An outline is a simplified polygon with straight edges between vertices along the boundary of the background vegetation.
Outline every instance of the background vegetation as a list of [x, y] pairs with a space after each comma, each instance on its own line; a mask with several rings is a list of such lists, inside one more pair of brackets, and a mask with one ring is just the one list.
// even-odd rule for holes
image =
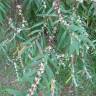
[[0, 96], [96, 96], [96, 1], [94, 0], [0, 0]]

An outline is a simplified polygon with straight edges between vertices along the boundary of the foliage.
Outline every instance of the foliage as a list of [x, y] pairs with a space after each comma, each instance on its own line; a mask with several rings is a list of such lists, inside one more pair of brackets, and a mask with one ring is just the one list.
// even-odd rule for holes
[[[14, 11], [15, 15], [11, 16], [10, 11], [11, 6], [14, 2], [13, 1], [15, 0], [9, 2], [8, 0], [0, 0], [0, 25], [1, 23], [0, 32], [0, 61], [9, 63], [9, 66], [13, 65], [14, 72], [16, 75], [16, 80], [20, 86], [25, 86], [21, 88], [11, 89], [7, 88], [4, 90], [15, 96], [27, 96], [27, 94], [34, 94], [34, 96], [38, 96], [38, 94], [42, 94], [45, 96], [49, 96], [53, 94], [53, 96], [63, 96], [62, 94], [70, 96], [93, 96], [93, 94], [96, 90], [96, 64], [95, 66], [96, 58], [95, 60], [96, 52], [96, 46], [95, 48], [96, 40], [95, 34], [96, 30], [96, 2], [89, 0], [84, 0], [80, 2], [79, 0], [62, 0], [58, 3], [57, 4], [57, 9], [55, 5], [56, 1], [60, 1], [58, 0], [54, 0], [55, 1], [50, 0], [20, 0], [16, 2], [15, 6], [16, 6]], [[40, 69], [40, 64], [44, 64], [42, 65], [45, 67]], [[35, 87], [34, 91], [35, 89], [34, 93], [32, 89], [34, 85]], [[31, 87], [31, 92], [27, 90]]]

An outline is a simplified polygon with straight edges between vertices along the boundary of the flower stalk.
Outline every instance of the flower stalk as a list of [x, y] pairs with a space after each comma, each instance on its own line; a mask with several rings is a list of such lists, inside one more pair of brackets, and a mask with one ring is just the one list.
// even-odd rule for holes
[[29, 92], [27, 96], [33, 96], [35, 91], [36, 91], [38, 85], [41, 79], [41, 77], [44, 72], [45, 68], [43, 62], [42, 64], [41, 62], [40, 67], [37, 72], [34, 82], [31, 86], [31, 89], [30, 87]]

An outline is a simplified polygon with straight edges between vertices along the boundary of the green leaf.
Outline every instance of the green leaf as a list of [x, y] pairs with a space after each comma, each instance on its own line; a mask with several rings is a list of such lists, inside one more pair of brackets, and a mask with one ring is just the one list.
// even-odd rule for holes
[[9, 88], [5, 90], [11, 95], [18, 96], [22, 96], [23, 95], [20, 91], [13, 89], [9, 89]]

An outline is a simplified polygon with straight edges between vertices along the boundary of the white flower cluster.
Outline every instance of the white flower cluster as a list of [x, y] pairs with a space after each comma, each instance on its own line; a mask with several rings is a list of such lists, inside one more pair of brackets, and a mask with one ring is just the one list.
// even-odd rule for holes
[[56, 80], [54, 79], [52, 79], [51, 82], [51, 96], [54, 96], [55, 90], [55, 84]]
[[35, 91], [36, 90], [40, 80], [43, 73], [44, 73], [44, 68], [45, 70], [44, 65], [45, 64], [41, 63], [40, 66], [39, 70], [37, 72], [37, 76], [35, 77], [34, 84], [32, 84], [31, 88], [29, 90], [29, 94], [26, 96], [33, 96]]
[[60, 6], [60, 0], [55, 0], [53, 3], [53, 7], [57, 14], [58, 14], [59, 20], [59, 21], [65, 25], [65, 26], [69, 26], [69, 24], [65, 21], [64, 20], [62, 13], [61, 15]]
[[47, 6], [45, 0], [42, 0], [43, 6], [46, 10], [46, 8]]
[[75, 0], [78, 1], [79, 3], [83, 3], [83, 0]]
[[17, 5], [16, 7], [18, 12], [18, 15], [21, 16], [22, 20], [22, 27], [26, 27], [24, 26], [27, 25], [27, 21], [25, 19], [23, 15], [22, 8], [22, 6], [21, 5]]
[[77, 22], [81, 24], [82, 24], [82, 22], [80, 16], [78, 16]]
[[9, 24], [11, 28], [16, 30], [13, 24], [12, 18], [9, 18], [8, 20], [8, 24]]
[[17, 28], [14, 26], [12, 18], [9, 18], [8, 21], [8, 23], [11, 29], [12, 28], [15, 32], [17, 32], [18, 35], [21, 31], [21, 28]]
[[18, 11], [18, 15], [22, 16], [23, 14], [22, 13], [22, 9], [21, 5], [16, 5], [17, 11]]
[[46, 47], [45, 52], [49, 52], [53, 49], [52, 46], [48, 45], [50, 46]]
[[64, 58], [64, 54], [56, 54], [57, 59]]
[[18, 34], [20, 33], [23, 27], [25, 27], [25, 25], [28, 25], [26, 20], [25, 19], [23, 15], [22, 8], [22, 6], [20, 5], [16, 5], [17, 11], [19, 16], [21, 17], [22, 21], [21, 27], [14, 26], [14, 24], [12, 18], [9, 18], [8, 23], [11, 28]]
[[96, 0], [92, 0], [90, 1], [96, 2]]

